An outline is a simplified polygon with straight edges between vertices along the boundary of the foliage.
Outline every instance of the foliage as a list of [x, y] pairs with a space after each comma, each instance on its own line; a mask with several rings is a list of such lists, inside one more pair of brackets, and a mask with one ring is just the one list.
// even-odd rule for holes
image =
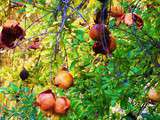
[[[110, 56], [97, 54], [96, 56], [92, 50], [92, 46], [94, 41], [90, 39], [88, 34], [89, 30], [88, 28], [94, 24], [94, 11], [102, 6], [98, 0], [70, 0], [68, 4], [60, 0], [14, 0], [11, 2], [2, 0], [0, 10], [0, 17], [2, 24], [9, 18], [13, 18], [20, 22], [26, 31], [26, 38], [14, 49], [0, 51], [0, 79], [1, 83], [0, 94], [0, 115], [1, 119], [19, 119], [43, 120], [48, 118], [38, 109], [34, 106], [35, 96], [39, 93], [49, 88], [50, 88], [59, 96], [67, 96], [71, 102], [71, 108], [65, 116], [61, 116], [60, 119], [70, 120], [94, 120], [123, 119], [128, 119], [132, 116], [129, 113], [137, 114], [135, 116], [141, 119], [160, 119], [159, 115], [160, 107], [158, 103], [152, 106], [149, 103], [147, 97], [148, 90], [155, 85], [160, 88], [159, 82], [160, 78], [160, 41], [159, 37], [160, 33], [160, 14], [159, 1], [135, 0], [129, 2], [122, 0], [114, 0], [108, 1], [108, 8], [110, 5], [120, 5], [124, 7], [126, 14], [130, 11], [135, 12], [141, 16], [144, 22], [143, 30], [138, 30], [135, 25], [129, 27], [122, 23], [118, 28], [115, 24], [116, 20], [110, 17], [109, 26], [110, 32], [116, 37], [117, 47], [115, 51]], [[65, 63], [74, 77], [74, 86], [65, 91], [58, 88], [53, 85], [53, 80], [58, 70]], [[40, 49], [34, 50], [29, 50], [27, 46], [37, 38], [39, 38], [41, 44]], [[24, 66], [29, 72], [29, 78], [23, 82], [20, 78], [19, 74]], [[17, 2], [21, 2], [26, 6], [20, 7], [11, 7]], [[143, 113], [145, 108], [147, 113]]]

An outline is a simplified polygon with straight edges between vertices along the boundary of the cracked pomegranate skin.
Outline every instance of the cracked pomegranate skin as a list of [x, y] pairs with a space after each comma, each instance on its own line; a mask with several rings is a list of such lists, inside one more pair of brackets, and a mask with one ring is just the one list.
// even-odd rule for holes
[[36, 101], [36, 105], [40, 107], [41, 110], [46, 111], [54, 111], [55, 103], [56, 99], [55, 96], [50, 89], [48, 90], [47, 90], [43, 92], [38, 95]]
[[68, 110], [70, 107], [70, 100], [66, 97], [60, 97], [56, 98], [56, 100], [54, 112], [58, 114], [65, 114]]

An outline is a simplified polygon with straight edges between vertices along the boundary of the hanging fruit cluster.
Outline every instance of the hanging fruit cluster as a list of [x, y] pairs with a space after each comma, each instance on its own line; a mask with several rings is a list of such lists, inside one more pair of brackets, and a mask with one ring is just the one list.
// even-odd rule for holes
[[96, 16], [94, 20], [95, 24], [90, 30], [89, 35], [92, 40], [95, 40], [95, 42], [92, 48], [96, 55], [97, 54], [105, 54], [103, 55], [111, 54], [116, 48], [116, 43], [115, 39], [111, 34], [108, 28], [108, 24], [106, 25], [105, 23], [107, 22], [108, 18], [107, 8], [106, 8], [104, 4], [105, 4], [105, 0], [103, 1], [99, 1], [102, 2], [102, 6], [101, 10], [99, 10], [95, 13], [95, 17]]
[[66, 97], [56, 97], [54, 93], [53, 94], [52, 90], [48, 89], [50, 90], [47, 90], [43, 92], [42, 92], [37, 96], [35, 104], [36, 106], [40, 106], [38, 107], [43, 111], [48, 112], [54, 114], [65, 114], [68, 110], [70, 107], [70, 100]]
[[[50, 90], [47, 90], [41, 93], [37, 96], [36, 102], [36, 106], [39, 106], [42, 111], [48, 112], [54, 114], [58, 114], [63, 115], [67, 112], [70, 107], [70, 100], [68, 98], [64, 96], [60, 97], [56, 97], [56, 96], [52, 91], [52, 90], [48, 89]], [[73, 85], [73, 77], [71, 73], [69, 73], [68, 69], [66, 67], [62, 67], [59, 71], [55, 78], [54, 82], [55, 86], [56, 86], [65, 90], [69, 88]]]
[[136, 25], [138, 29], [142, 29], [143, 25], [144, 24], [142, 19], [141, 16], [137, 15], [139, 14], [133, 13], [124, 13], [124, 11], [123, 7], [119, 6], [111, 6], [110, 12], [109, 12], [111, 17], [114, 17], [116, 20], [116, 24], [117, 26], [121, 24], [119, 23], [124, 23], [128, 26], [131, 26], [135, 24]]
[[2, 31], [0, 33], [0, 48], [12, 48], [16, 47], [15, 43], [16, 39], [22, 40], [24, 38], [25, 34], [25, 32], [18, 22], [14, 20], [7, 20], [6, 22], [2, 27]]

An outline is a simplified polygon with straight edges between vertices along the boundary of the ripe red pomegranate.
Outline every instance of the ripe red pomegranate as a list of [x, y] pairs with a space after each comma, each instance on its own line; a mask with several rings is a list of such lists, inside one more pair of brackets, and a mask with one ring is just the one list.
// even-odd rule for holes
[[55, 86], [57, 86], [61, 88], [66, 89], [70, 88], [73, 84], [74, 79], [72, 75], [68, 70], [66, 67], [63, 67], [58, 73], [55, 78], [54, 82]]
[[68, 110], [70, 107], [70, 100], [66, 97], [60, 97], [56, 98], [56, 101], [54, 111], [56, 114], [65, 114]]
[[48, 89], [50, 90], [47, 90], [43, 92], [38, 95], [36, 101], [36, 105], [40, 107], [41, 110], [45, 111], [49, 112], [47, 111], [51, 112], [54, 111], [55, 103], [56, 99], [54, 93], [53, 95], [52, 90]]

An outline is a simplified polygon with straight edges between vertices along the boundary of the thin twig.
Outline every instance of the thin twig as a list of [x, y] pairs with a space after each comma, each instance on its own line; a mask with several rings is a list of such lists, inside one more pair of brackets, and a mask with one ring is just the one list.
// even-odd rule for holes
[[[82, 8], [83, 6], [87, 1], [88, 0], [82, 0], [82, 1], [78, 6], [74, 8], [70, 6], [67, 7], [69, 7], [74, 11], [72, 12], [76, 11], [84, 21], [86, 24], [87, 22], [83, 16], [78, 10]], [[70, 14], [67, 18], [67, 19], [71, 17], [74, 13]]]
[[73, 12], [76, 11], [80, 17], [84, 20], [85, 23], [87, 23], [87, 19], [86, 21], [85, 19], [81, 13], [75, 8], [71, 7], [73, 6], [67, 6], [72, 9]]
[[48, 13], [43, 16], [37, 19], [33, 22], [32, 21], [32, 25], [31, 23], [25, 30], [26, 31], [37, 22], [48, 15], [52, 13]]

